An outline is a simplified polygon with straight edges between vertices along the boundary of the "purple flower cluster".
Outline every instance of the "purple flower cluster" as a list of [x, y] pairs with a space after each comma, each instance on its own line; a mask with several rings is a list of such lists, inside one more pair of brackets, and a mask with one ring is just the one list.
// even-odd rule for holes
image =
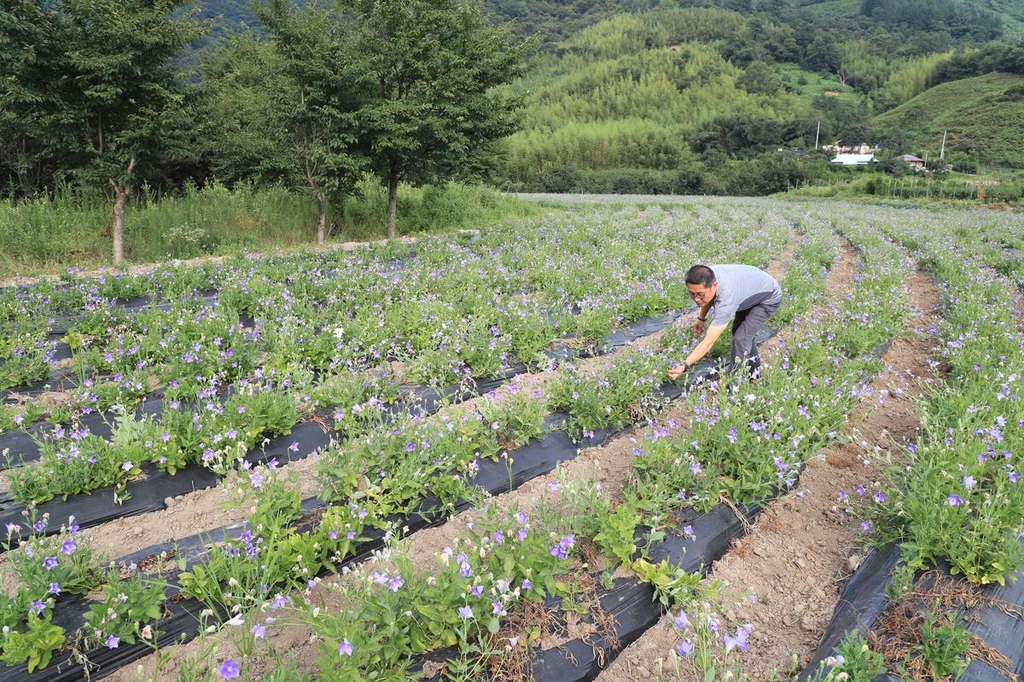
[[568, 559], [568, 552], [574, 545], [575, 537], [572, 533], [561, 538], [558, 543], [550, 548], [550, 554], [559, 559]]

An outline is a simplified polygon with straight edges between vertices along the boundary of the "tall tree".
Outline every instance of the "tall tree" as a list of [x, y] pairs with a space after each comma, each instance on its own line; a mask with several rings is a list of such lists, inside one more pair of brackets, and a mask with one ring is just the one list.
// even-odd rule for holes
[[141, 171], [146, 173], [162, 161], [187, 153], [181, 115], [184, 110], [184, 81], [173, 62], [181, 50], [202, 35], [203, 29], [189, 15], [190, 0], [2, 0], [3, 23], [19, 28], [6, 47], [5, 66], [11, 66], [0, 86], [0, 99], [11, 106], [23, 123], [25, 136], [34, 140], [41, 148], [41, 156], [55, 159], [56, 167], [81, 184], [98, 187], [111, 203], [110, 235], [112, 239], [114, 264], [123, 262], [124, 208]]
[[48, 162], [38, 132], [41, 122], [37, 115], [58, 93], [46, 90], [45, 85], [33, 82], [60, 53], [61, 42], [44, 6], [30, 0], [0, 0], [0, 75], [0, 116], [0, 163], [5, 176], [4, 190], [14, 189], [21, 196], [30, 196], [36, 193], [44, 182], [42, 177], [53, 168]]
[[289, 0], [270, 0], [267, 5], [258, 8], [257, 15], [269, 31], [276, 50], [282, 59], [283, 73], [290, 83], [273, 93], [281, 129], [288, 131], [290, 158], [304, 186], [316, 198], [318, 206], [317, 244], [325, 245], [328, 198], [340, 190], [350, 190], [365, 164], [364, 158], [356, 151], [357, 134], [356, 115], [359, 93], [352, 87], [354, 58], [350, 55], [345, 26], [336, 13], [314, 2], [307, 2], [301, 7]]
[[294, 184], [295, 165], [289, 154], [288, 129], [281, 126], [278, 103], [292, 88], [292, 82], [284, 72], [283, 61], [271, 41], [259, 39], [250, 33], [228, 33], [216, 49], [205, 53], [201, 69], [198, 124], [195, 129], [195, 141], [214, 181], [231, 186], [241, 183], [251, 183], [258, 186], [281, 184]]
[[416, 183], [456, 178], [472, 159], [485, 151], [487, 143], [513, 132], [515, 102], [499, 88], [519, 76], [524, 68], [523, 58], [528, 45], [513, 38], [508, 26], [492, 26], [483, 14], [480, 0], [340, 0], [340, 5], [351, 17], [352, 42], [358, 63], [353, 65], [361, 96], [366, 98], [355, 111], [374, 171], [388, 188], [388, 236], [396, 236], [397, 190], [400, 181]]

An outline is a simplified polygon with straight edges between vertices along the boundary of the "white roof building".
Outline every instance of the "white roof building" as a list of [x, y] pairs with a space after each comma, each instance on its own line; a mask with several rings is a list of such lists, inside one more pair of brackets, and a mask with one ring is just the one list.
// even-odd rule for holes
[[838, 154], [831, 161], [831, 163], [847, 166], [853, 166], [866, 165], [879, 162], [875, 158], [873, 154]]

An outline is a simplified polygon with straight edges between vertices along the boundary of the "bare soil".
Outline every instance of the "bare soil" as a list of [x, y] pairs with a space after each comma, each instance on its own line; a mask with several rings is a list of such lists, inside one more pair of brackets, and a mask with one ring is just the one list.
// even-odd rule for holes
[[[95, 549], [112, 559], [143, 548], [190, 535], [202, 528], [209, 528], [245, 519], [245, 510], [223, 510], [228, 494], [218, 487], [168, 500], [168, 509], [128, 519], [119, 519], [85, 531]], [[551, 481], [596, 481], [609, 491], [619, 490], [631, 473], [635, 441], [644, 437], [651, 428], [631, 429], [601, 445], [582, 450], [574, 460], [562, 464], [556, 472], [526, 482], [513, 494], [495, 498], [494, 504], [503, 509], [513, 508], [527, 512], [558, 504], [558, 495], [551, 490]], [[273, 668], [273, 658], [287, 654], [299, 669], [316, 670], [317, 643], [310, 630], [302, 625], [279, 622], [267, 630], [267, 641], [275, 654], [251, 656], [247, 659], [246, 668], [257, 680], [261, 672]], [[423, 530], [396, 545], [394, 551], [408, 557], [419, 569], [430, 570], [439, 552], [464, 534], [466, 520], [476, 512], [468, 511], [455, 517], [440, 526]], [[159, 673], [161, 679], [172, 679], [189, 658], [203, 658], [213, 641], [220, 649], [209, 665], [215, 668], [223, 658], [239, 655], [234, 642], [240, 633], [228, 627], [216, 635], [175, 648], [168, 662]], [[303, 497], [315, 495], [316, 485], [311, 473], [316, 459], [308, 459], [286, 466], [300, 476]], [[519, 376], [514, 380], [521, 390], [544, 389], [558, 374], [558, 370], [544, 374]], [[339, 606], [330, 588], [342, 579], [327, 579], [317, 593], [318, 604], [327, 609]], [[685, 424], [690, 410], [685, 402], [679, 402], [658, 418], [662, 421], [676, 420]], [[580, 361], [576, 364], [584, 372], [598, 370], [612, 361], [612, 356], [607, 355]], [[793, 248], [778, 257], [768, 269], [774, 276], [781, 276], [794, 254]], [[107, 678], [117, 682], [134, 682], [137, 678], [136, 667], [128, 666]], [[149, 656], [139, 663], [143, 671], [155, 676], [156, 656]], [[658, 343], [660, 333], [637, 340], [637, 345], [650, 346]], [[550, 647], [558, 642], [549, 638], [543, 643]], [[259, 620], [260, 614], [251, 614], [251, 621]], [[585, 631], [576, 631], [573, 636], [586, 635]], [[509, 389], [503, 386], [497, 394]]]
[[[742, 670], [753, 680], [780, 679], [811, 656], [836, 604], [840, 586], [862, 559], [865, 538], [855, 517], [838, 501], [838, 492], [880, 480], [887, 458], [899, 458], [900, 446], [916, 438], [918, 425], [914, 400], [934, 378], [927, 361], [935, 352], [939, 297], [929, 278], [919, 273], [910, 280], [910, 293], [916, 308], [912, 329], [897, 339], [883, 356], [886, 369], [849, 419], [842, 441], [826, 449], [803, 471], [797, 492], [770, 504], [750, 530], [711, 571], [708, 579], [723, 585], [723, 607], [729, 624], [753, 623], [754, 627]], [[225, 511], [226, 491], [217, 488], [170, 499], [166, 510], [111, 522], [83, 532], [96, 551], [110, 559], [242, 519], [245, 511]], [[557, 503], [549, 484], [554, 480], [597, 480], [606, 490], [617, 490], [630, 474], [633, 444], [651, 427], [628, 430], [601, 447], [587, 448], [553, 474], [529, 482], [514, 493], [494, 499], [496, 505], [528, 510]], [[135, 682], [140, 672], [159, 680], [173, 680], [189, 661], [207, 661], [213, 670], [226, 658], [237, 659], [241, 628], [229, 627], [174, 649], [160, 670], [153, 655], [106, 677], [115, 682]], [[604, 682], [676, 677], [665, 664], [677, 638], [667, 617], [619, 655], [597, 679]], [[262, 648], [245, 660], [246, 673], [254, 680], [284, 657], [296, 669], [317, 670], [317, 643], [309, 628], [284, 618], [268, 629], [267, 642], [273, 654]], [[409, 556], [417, 566], [429, 571], [437, 554], [463, 533], [468, 512], [439, 527], [426, 529], [399, 543], [395, 550]], [[846, 247], [828, 282], [829, 299], [840, 302], [857, 270], [856, 255]], [[304, 498], [317, 493], [312, 473], [315, 458], [287, 465], [300, 476]], [[320, 608], [333, 609], [338, 602], [326, 585], [341, 578], [327, 579], [315, 591]], [[672, 406], [660, 419], [686, 421], [688, 406], [683, 402]], [[539, 375], [518, 378], [521, 385], [542, 387], [552, 377]], [[784, 270], [793, 252], [787, 252], [770, 268], [777, 274]], [[609, 360], [597, 357], [583, 367], [596, 367]], [[251, 614], [251, 622], [266, 614]], [[656, 343], [656, 336], [639, 343]]]
[[[800, 670], [813, 654], [836, 605], [842, 584], [862, 561], [866, 537], [856, 517], [839, 501], [839, 490], [852, 492], [861, 483], [868, 488], [884, 478], [883, 465], [901, 457], [901, 447], [917, 438], [919, 423], [915, 401], [936, 378], [927, 360], [936, 354], [941, 299], [929, 276], [919, 272], [910, 279], [909, 291], [916, 312], [909, 332], [895, 340], [882, 357], [886, 368], [872, 383], [872, 389], [848, 419], [844, 440], [826, 449], [806, 466], [795, 493], [771, 503], [752, 527], [711, 570], [708, 580], [717, 581], [723, 588], [723, 605], [729, 625], [753, 624], [749, 653], [742, 655], [742, 671], [752, 680], [785, 679], [795, 668]], [[668, 657], [679, 637], [666, 617], [628, 648], [597, 678], [598, 682], [623, 682], [641, 679], [677, 679], [676, 669]], [[854, 254], [847, 249], [829, 280], [831, 300], [840, 300], [855, 271]], [[699, 679], [683, 667], [678, 679]]]

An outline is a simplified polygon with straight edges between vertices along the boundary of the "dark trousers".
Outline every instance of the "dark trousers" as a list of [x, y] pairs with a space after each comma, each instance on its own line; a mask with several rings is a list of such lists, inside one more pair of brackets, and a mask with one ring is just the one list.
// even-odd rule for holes
[[759, 304], [747, 310], [737, 312], [732, 327], [733, 340], [732, 345], [731, 362], [727, 364], [727, 369], [744, 368], [754, 377], [758, 376], [761, 362], [755, 336], [765, 325], [768, 319], [779, 307], [779, 303], [772, 304]]

